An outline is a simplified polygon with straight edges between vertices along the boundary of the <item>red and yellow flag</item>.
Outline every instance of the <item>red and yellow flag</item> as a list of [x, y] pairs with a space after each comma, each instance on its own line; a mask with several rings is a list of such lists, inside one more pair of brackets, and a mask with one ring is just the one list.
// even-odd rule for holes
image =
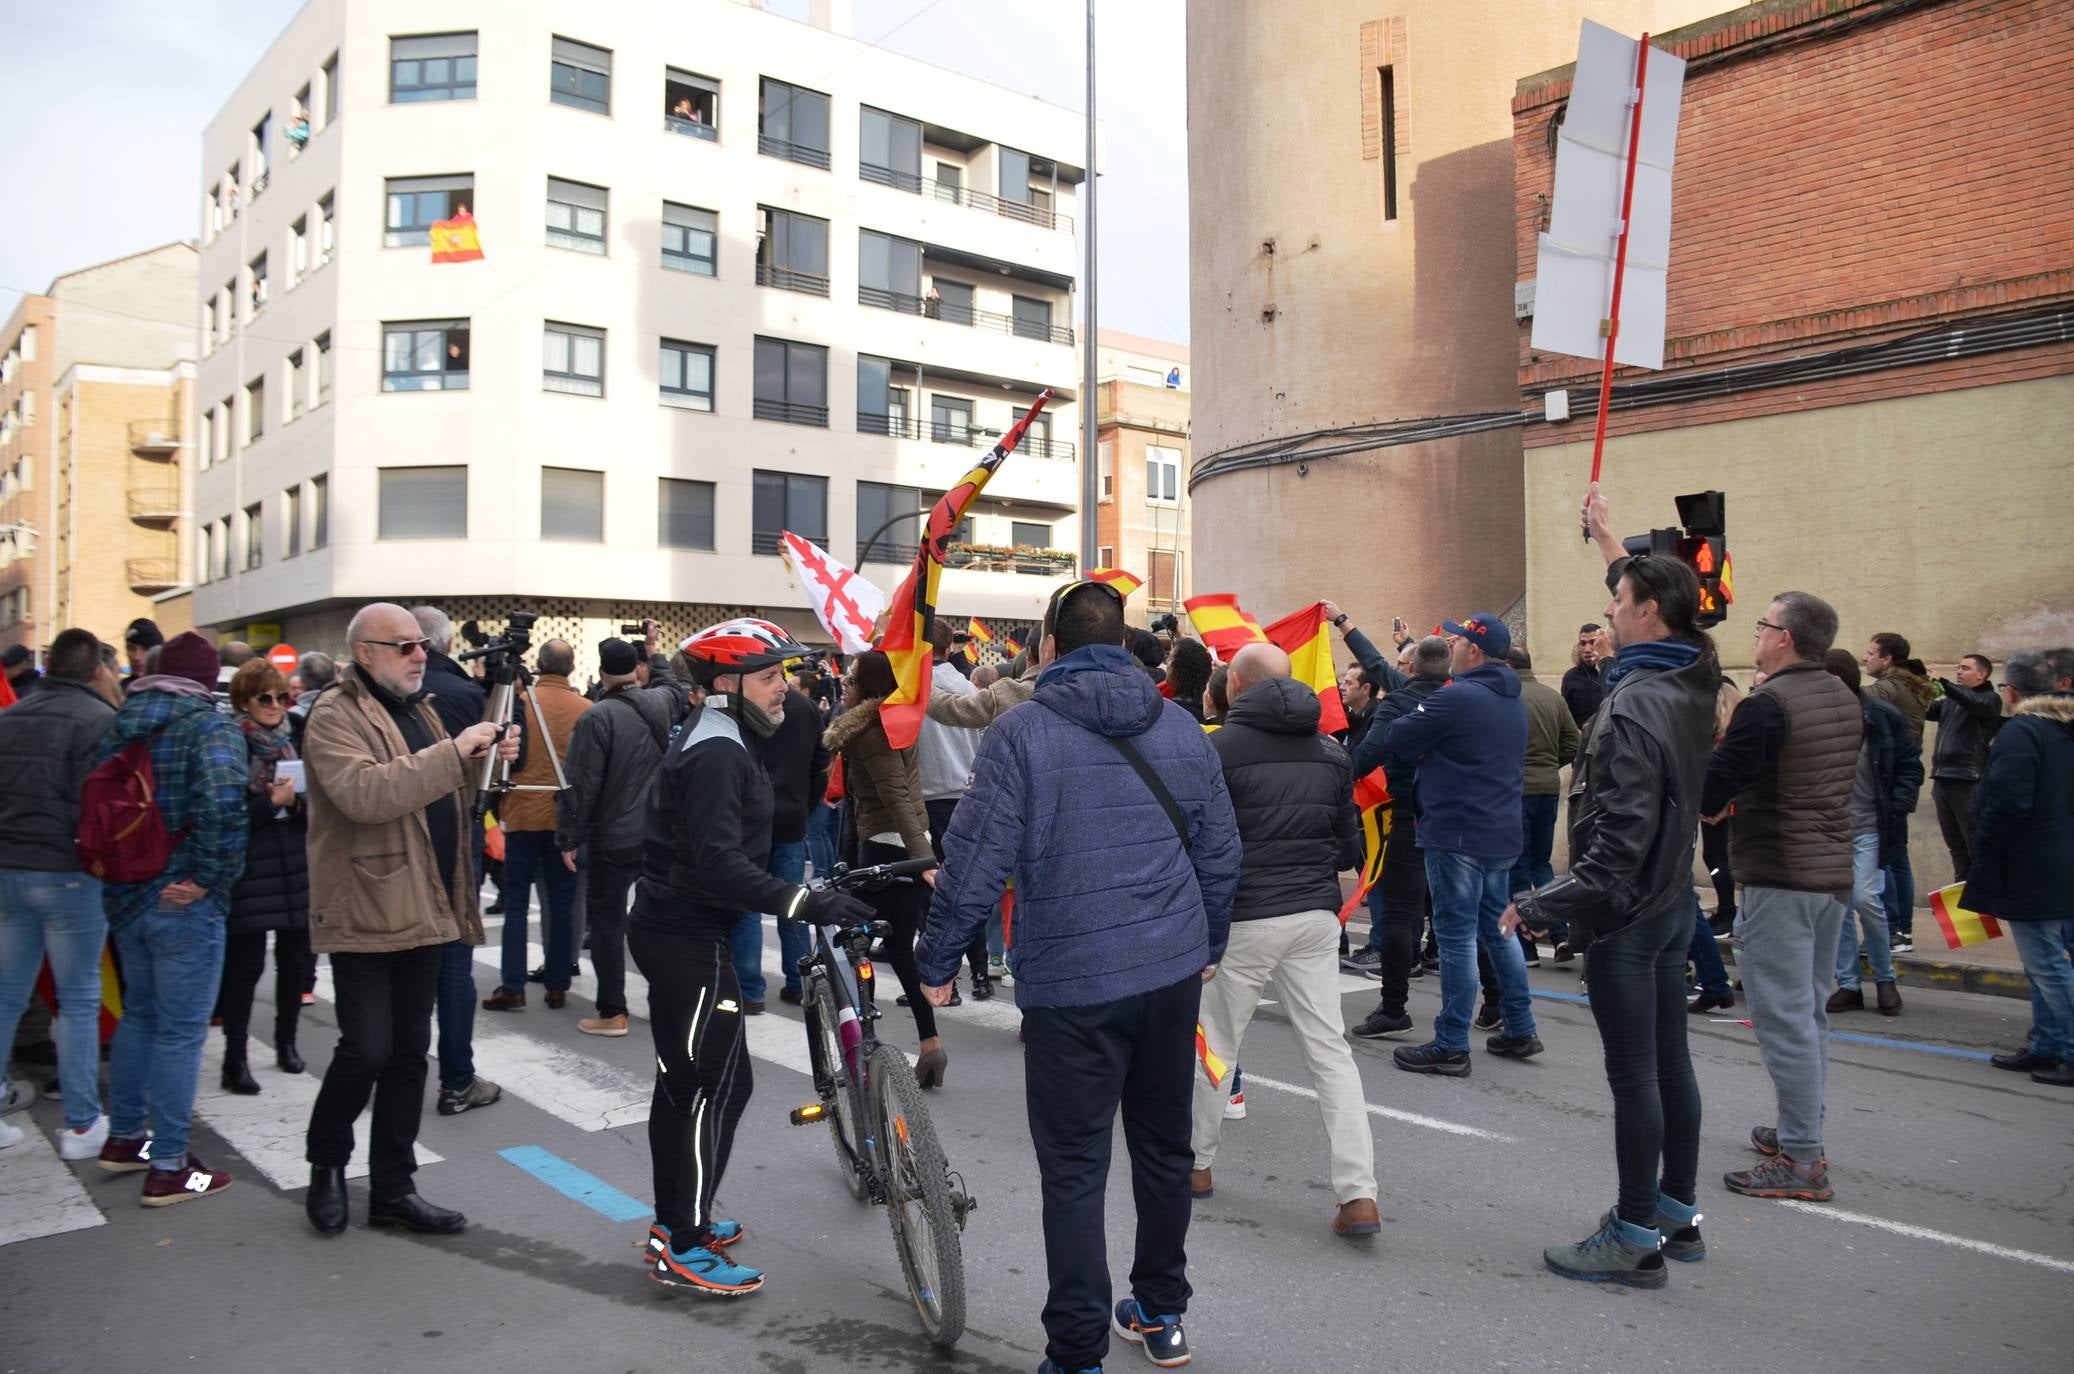
[[1025, 647], [1015, 632], [1010, 632], [1005, 635], [1003, 646], [1007, 656], [1011, 659], [1020, 655], [1024, 652]]
[[1195, 1036], [1196, 1049], [1199, 1060], [1212, 1087], [1221, 1087], [1228, 1072], [1228, 1066], [1210, 1049], [1203, 1027], [1198, 1023]]
[[1930, 896], [1930, 903], [1949, 949], [1957, 949], [1998, 937], [2003, 933], [2000, 923], [1992, 916], [1967, 909], [1964, 905], [1964, 883], [1957, 883], [1935, 891]]
[[978, 617], [971, 617], [968, 621], [967, 631], [974, 641], [984, 644], [993, 643], [994, 637], [992, 633]]
[[484, 257], [474, 217], [464, 210], [451, 218], [434, 222], [430, 227], [429, 236], [433, 264], [453, 263], [479, 260]]
[[1330, 734], [1348, 729], [1348, 723], [1338, 690], [1337, 677], [1332, 655], [1330, 630], [1321, 601], [1263, 627], [1266, 637], [1290, 655], [1293, 679], [1312, 688], [1319, 696], [1321, 705], [1320, 732]]
[[1364, 862], [1360, 881], [1340, 909], [1339, 919], [1343, 928], [1354, 911], [1363, 905], [1382, 873], [1385, 844], [1393, 826], [1394, 810], [1384, 769], [1378, 768], [1356, 782], [1353, 799], [1359, 811], [1364, 843]]
[[1267, 642], [1267, 637], [1256, 620], [1241, 608], [1234, 594], [1205, 594], [1184, 600], [1183, 606], [1202, 641], [1220, 660], [1227, 661], [1241, 648], [1250, 643]]
[[1125, 599], [1143, 586], [1143, 579], [1124, 570], [1109, 568], [1090, 569], [1083, 580], [1101, 583], [1115, 589], [1119, 596]]
[[935, 504], [927, 517], [913, 568], [892, 596], [886, 630], [877, 645], [887, 655], [895, 676], [895, 689], [880, 704], [880, 718], [891, 745], [900, 750], [915, 744], [926, 709], [932, 668], [933, 646], [928, 636], [934, 626], [938, 588], [949, 544], [972, 504], [1051, 398], [1047, 388], [983, 458]]

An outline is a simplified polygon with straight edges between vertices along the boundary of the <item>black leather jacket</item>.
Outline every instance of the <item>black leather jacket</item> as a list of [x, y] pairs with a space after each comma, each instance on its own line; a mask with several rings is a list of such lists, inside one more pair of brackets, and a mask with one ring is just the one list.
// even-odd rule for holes
[[1690, 912], [1693, 902], [1692, 862], [1697, 832], [1700, 795], [1713, 743], [1715, 703], [1720, 681], [1719, 665], [1707, 657], [1673, 671], [1638, 669], [1625, 675], [1606, 697], [1585, 732], [1570, 791], [1570, 868], [1567, 874], [1516, 901], [1526, 925], [1538, 931], [1563, 922], [1581, 924], [1602, 935], [1674, 911]]

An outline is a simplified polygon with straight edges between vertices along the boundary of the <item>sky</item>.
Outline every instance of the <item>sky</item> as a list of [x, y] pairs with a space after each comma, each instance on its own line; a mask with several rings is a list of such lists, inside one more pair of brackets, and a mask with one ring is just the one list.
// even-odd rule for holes
[[[7, 40], [0, 44], [0, 86], [16, 114], [35, 111], [35, 127], [16, 123], [0, 162], [11, 188], [38, 188], [0, 219], [0, 322], [10, 315], [22, 292], [42, 292], [56, 275], [197, 234], [201, 130], [300, 6], [297, 0], [0, 0]], [[1099, 0], [1097, 113], [1106, 139], [1098, 206], [1100, 325], [1182, 344], [1188, 341], [1183, 0]], [[1078, 0], [855, 0], [853, 32], [860, 39], [947, 67], [972, 71], [974, 54], [985, 54], [987, 69], [974, 74], [1077, 111], [1085, 108], [1085, 6]], [[807, 0], [767, 0], [766, 8], [804, 18]]]

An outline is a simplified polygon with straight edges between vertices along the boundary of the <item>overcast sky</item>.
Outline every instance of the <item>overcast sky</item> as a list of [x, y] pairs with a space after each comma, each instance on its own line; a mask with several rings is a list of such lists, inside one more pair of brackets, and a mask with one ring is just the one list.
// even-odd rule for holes
[[[0, 0], [0, 86], [15, 117], [0, 163], [15, 194], [0, 221], [0, 322], [11, 313], [22, 291], [43, 291], [58, 274], [197, 233], [200, 130], [300, 6], [290, 0]], [[1177, 342], [1188, 341], [1183, 0], [1100, 0], [1099, 117], [1106, 128], [1106, 161], [1100, 191], [1101, 325]], [[1078, 0], [856, 0], [854, 31], [859, 38], [945, 66], [970, 70], [976, 53], [985, 57], [980, 76], [1076, 110], [1084, 109], [1084, 5]], [[807, 0], [768, 0], [767, 9], [804, 16]]]

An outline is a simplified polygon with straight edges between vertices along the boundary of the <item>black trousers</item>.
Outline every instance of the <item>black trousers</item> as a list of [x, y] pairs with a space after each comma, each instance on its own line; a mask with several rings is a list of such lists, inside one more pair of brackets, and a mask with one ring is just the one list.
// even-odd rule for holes
[[1694, 1201], [1702, 1112], [1700, 1095], [1688, 1048], [1685, 970], [1694, 927], [1690, 907], [1683, 907], [1592, 940], [1587, 955], [1590, 1006], [1601, 1033], [1607, 1074], [1614, 1101], [1620, 1216], [1633, 1224], [1653, 1227], [1661, 1166], [1661, 1190], [1683, 1203]]
[[[949, 798], [925, 802], [931, 837], [932, 848], [940, 864], [944, 860], [943, 841], [949, 827], [959, 799]], [[984, 923], [965, 953], [975, 980], [987, 977], [987, 931]]]
[[1381, 1008], [1395, 1015], [1404, 1015], [1408, 995], [1410, 970], [1419, 953], [1420, 937], [1427, 921], [1428, 893], [1424, 860], [1417, 849], [1417, 821], [1409, 804], [1396, 809], [1390, 834], [1385, 842], [1385, 861], [1379, 884], [1383, 890], [1384, 908], [1379, 970], [1382, 984]]
[[1729, 858], [1729, 845], [1733, 821], [1731, 817], [1716, 825], [1700, 825], [1702, 859], [1710, 874], [1711, 882], [1717, 897], [1717, 916], [1732, 917], [1737, 909], [1734, 877]]
[[[884, 955], [892, 964], [902, 991], [906, 994], [919, 1039], [926, 1040], [937, 1035], [934, 1010], [924, 996], [914, 956], [915, 941], [928, 912], [932, 889], [922, 882], [891, 884], [875, 892], [861, 894], [874, 908], [878, 919], [888, 922], [890, 927], [884, 946]], [[909, 856], [902, 846], [863, 841], [860, 851], [861, 863], [867, 866], [903, 860]], [[982, 965], [984, 969], [984, 946], [982, 941]]]
[[696, 936], [636, 925], [628, 929], [627, 940], [637, 966], [649, 982], [649, 1018], [659, 1066], [648, 1129], [657, 1218], [668, 1229], [677, 1250], [711, 1244], [714, 1198], [727, 1167], [736, 1129], [754, 1087], [743, 1027], [740, 990], [726, 936]]
[[1971, 838], [1976, 813], [1977, 783], [1936, 778], [1932, 783], [1933, 806], [1953, 865], [1955, 881], [1965, 882], [1970, 868]]
[[590, 951], [597, 977], [596, 1008], [601, 1019], [626, 1014], [625, 983], [628, 895], [641, 870], [640, 849], [608, 853], [593, 848], [587, 858], [586, 916], [590, 939]]
[[349, 1163], [354, 1149], [354, 1123], [373, 1097], [369, 1143], [370, 1197], [384, 1202], [413, 1192], [414, 1146], [420, 1123], [435, 1000], [444, 946], [432, 945], [394, 953], [369, 954], [333, 953], [331, 958], [340, 1040], [324, 1076], [307, 1129], [306, 1157], [313, 1166], [343, 1167]]
[[1190, 1217], [1188, 1174], [1194, 1159], [1190, 1137], [1201, 982], [1194, 976], [1139, 997], [1094, 1006], [1029, 1009], [1023, 1013], [1027, 1113], [1040, 1174], [1049, 1293], [1042, 1315], [1049, 1359], [1063, 1370], [1099, 1366], [1109, 1346], [1111, 1286], [1106, 1247], [1105, 1200], [1114, 1125], [1119, 1107], [1130, 1161], [1137, 1225], [1130, 1291], [1150, 1315], [1184, 1315], [1192, 1291], [1187, 1279], [1185, 1243]]
[[[264, 968], [268, 932], [264, 930], [228, 936], [226, 940], [224, 971], [217, 1004], [223, 1023], [226, 1063], [245, 1060], [254, 993]], [[295, 1042], [303, 991], [313, 963], [306, 926], [275, 931], [275, 1042]]]

